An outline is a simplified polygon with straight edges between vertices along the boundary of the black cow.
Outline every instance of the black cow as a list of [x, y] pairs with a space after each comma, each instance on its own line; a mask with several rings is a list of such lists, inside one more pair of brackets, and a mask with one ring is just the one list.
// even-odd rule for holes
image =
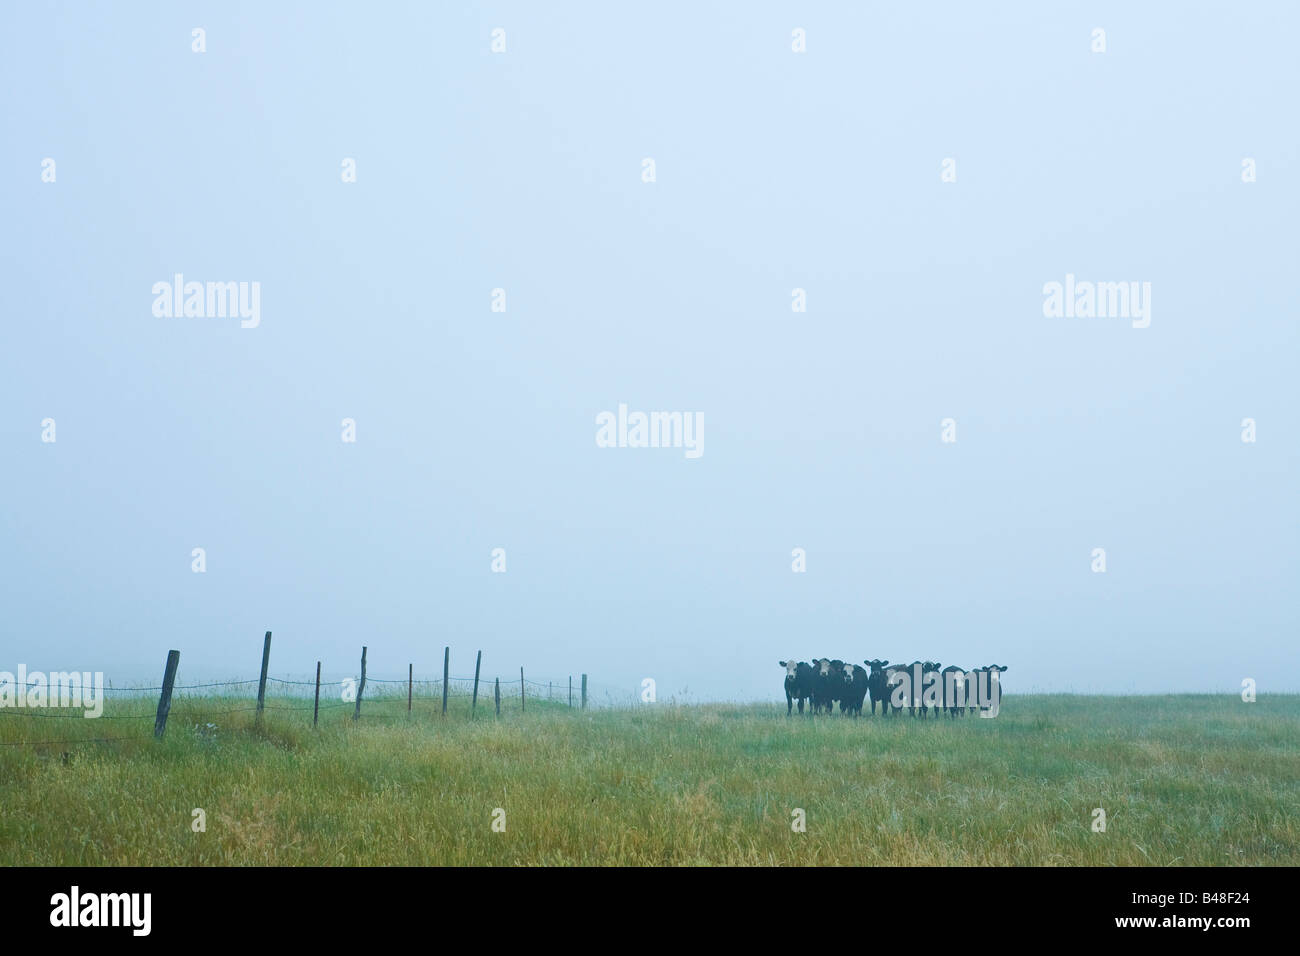
[[840, 703], [840, 712], [844, 714], [844, 681], [845, 661], [834, 659], [830, 661], [829, 671], [831, 679], [831, 701]]
[[868, 690], [868, 677], [867, 672], [862, 666], [843, 663], [842, 670], [841, 712], [857, 717], [861, 715], [862, 705]]
[[787, 670], [784, 685], [787, 701], [787, 715], [791, 715], [793, 708], [793, 702], [797, 700], [799, 714], [804, 712], [805, 701], [812, 696], [814, 682], [813, 677], [813, 668], [805, 662], [796, 662], [792, 659], [787, 661], [781, 661], [779, 665]]
[[813, 715], [819, 713], [824, 709], [828, 714], [833, 711], [834, 700], [837, 699], [837, 684], [840, 683], [837, 673], [832, 668], [832, 660], [821, 658], [812, 661], [813, 681], [811, 698]]
[[874, 716], [877, 702], [881, 704], [882, 716], [888, 714], [888, 689], [885, 667], [889, 662], [885, 660], [863, 660], [871, 669], [867, 682], [867, 686], [870, 696], [872, 713]]

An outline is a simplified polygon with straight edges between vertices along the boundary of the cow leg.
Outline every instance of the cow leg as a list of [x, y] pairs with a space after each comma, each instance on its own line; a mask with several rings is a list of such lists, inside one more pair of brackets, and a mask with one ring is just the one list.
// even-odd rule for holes
[[788, 718], [791, 715], [793, 707], [793, 701], [790, 693], [787, 690], [787, 714]]

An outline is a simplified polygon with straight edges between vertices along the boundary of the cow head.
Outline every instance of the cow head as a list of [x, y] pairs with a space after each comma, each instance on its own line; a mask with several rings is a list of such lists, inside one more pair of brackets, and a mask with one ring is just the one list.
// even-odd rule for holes
[[793, 658], [787, 659], [789, 660], [779, 662], [781, 667], [785, 668], [788, 677], [793, 677], [796, 675], [797, 667], [797, 663]]
[[813, 663], [816, 673], [820, 676], [829, 676], [831, 673], [831, 666], [832, 662], [828, 659], [823, 658], [821, 659], [815, 659]]
[[889, 663], [887, 660], [874, 659], [876, 660], [864, 660], [863, 663], [869, 666], [873, 675], [878, 674], [883, 672], [883, 668]]

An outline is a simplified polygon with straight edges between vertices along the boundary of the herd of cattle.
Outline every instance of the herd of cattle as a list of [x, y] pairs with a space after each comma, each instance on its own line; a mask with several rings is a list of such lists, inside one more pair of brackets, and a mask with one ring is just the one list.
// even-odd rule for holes
[[859, 665], [823, 658], [812, 662], [780, 661], [786, 672], [784, 686], [789, 716], [797, 700], [799, 714], [803, 714], [806, 701], [811, 703], [810, 714], [833, 713], [835, 703], [839, 702], [841, 714], [860, 716], [864, 702], [869, 698], [873, 716], [880, 702], [882, 716], [900, 712], [905, 706], [913, 717], [918, 709], [923, 718], [932, 707], [937, 718], [941, 709], [953, 718], [979, 709], [996, 716], [1001, 700], [1000, 674], [1008, 669], [1005, 665], [990, 665], [970, 670], [955, 666], [941, 667], [940, 662], [924, 661], [892, 665], [886, 660], [864, 660], [870, 672]]

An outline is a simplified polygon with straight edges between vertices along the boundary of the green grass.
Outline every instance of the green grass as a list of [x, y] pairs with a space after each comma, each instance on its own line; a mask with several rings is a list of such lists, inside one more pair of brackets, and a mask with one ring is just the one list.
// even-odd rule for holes
[[[1008, 695], [997, 719], [786, 718], [783, 705], [652, 705], [636, 710], [574, 710], [537, 700], [493, 718], [490, 699], [472, 723], [461, 699], [445, 719], [428, 700], [408, 719], [405, 698], [368, 702], [357, 725], [340, 703], [324, 710], [318, 732], [310, 724], [310, 701], [278, 699], [259, 730], [245, 699], [190, 699], [175, 703], [164, 741], [153, 741], [151, 719], [46, 719], [0, 714], [0, 863], [42, 865], [417, 864], [1300, 865], [1300, 696], [1266, 696], [1249, 705], [1232, 696], [1089, 697]], [[140, 737], [126, 742], [13, 746], [16, 741], [129, 735]], [[153, 699], [114, 701], [105, 717], [153, 713]], [[792, 809], [806, 810], [807, 833], [791, 832]], [[1107, 811], [1107, 832], [1090, 830], [1094, 807]], [[206, 810], [207, 832], [191, 831], [191, 810]], [[492, 832], [493, 808], [506, 810], [506, 832]], [[215, 737], [195, 734], [195, 723], [216, 723]]]

